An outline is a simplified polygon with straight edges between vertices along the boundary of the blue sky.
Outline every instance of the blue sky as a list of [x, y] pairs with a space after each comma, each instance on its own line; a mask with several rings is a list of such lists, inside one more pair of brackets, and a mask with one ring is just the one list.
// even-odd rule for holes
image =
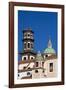
[[[57, 36], [58, 38], [57, 33], [57, 13], [55, 12], [43, 12], [29, 11], [21, 11], [23, 10], [20, 11], [19, 9], [18, 14], [18, 52], [22, 52], [23, 48], [23, 42], [22, 41], [23, 35], [22, 31], [27, 28], [32, 28], [32, 31], [34, 31], [34, 38], [35, 40], [34, 45], [34, 49], [35, 51], [39, 51], [43, 52], [47, 47], [48, 42], [49, 38], [50, 38], [52, 42], [52, 46], [55, 50], [57, 54]], [[20, 55], [18, 58], [21, 59]]]

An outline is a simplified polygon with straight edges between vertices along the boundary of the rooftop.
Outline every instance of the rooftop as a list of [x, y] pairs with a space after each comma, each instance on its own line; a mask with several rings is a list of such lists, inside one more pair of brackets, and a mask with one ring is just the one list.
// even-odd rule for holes
[[24, 33], [25, 32], [29, 32], [34, 33], [31, 28], [26, 28], [28, 29], [24, 29], [23, 32]]

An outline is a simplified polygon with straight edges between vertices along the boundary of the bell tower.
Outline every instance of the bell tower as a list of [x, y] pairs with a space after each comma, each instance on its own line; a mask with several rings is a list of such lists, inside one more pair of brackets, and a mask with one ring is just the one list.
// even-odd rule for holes
[[34, 31], [33, 33], [32, 29], [28, 28], [29, 29], [23, 30], [23, 40], [22, 38], [23, 44], [23, 48], [22, 57], [22, 61], [30, 61], [31, 59], [31, 61], [35, 59], [36, 52], [35, 54], [34, 49]]
[[30, 51], [28, 52], [33, 51], [34, 43], [34, 32], [30, 29], [26, 30], [24, 30], [23, 33], [23, 46], [24, 52], [27, 52]]

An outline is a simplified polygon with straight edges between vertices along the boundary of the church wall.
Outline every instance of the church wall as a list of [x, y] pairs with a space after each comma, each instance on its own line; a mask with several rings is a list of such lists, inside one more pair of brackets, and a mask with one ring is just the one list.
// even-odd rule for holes
[[[56, 77], [57, 75], [57, 59], [53, 59], [51, 60], [44, 61], [46, 62], [44, 64], [45, 72], [46, 77]], [[53, 63], [53, 70], [54, 71], [50, 72], [50, 65], [49, 67], [50, 63]]]
[[38, 62], [38, 67], [42, 67], [42, 62], [45, 62], [43, 61], [36, 61], [35, 64], [35, 68], [36, 66], [36, 62]]
[[[36, 69], [32, 70], [32, 78], [43, 78], [44, 76], [43, 69]], [[35, 70], [39, 70], [38, 71], [36, 74]]]

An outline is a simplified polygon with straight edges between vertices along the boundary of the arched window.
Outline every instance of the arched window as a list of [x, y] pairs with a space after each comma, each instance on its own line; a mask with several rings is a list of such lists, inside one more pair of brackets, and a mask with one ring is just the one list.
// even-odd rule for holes
[[44, 62], [42, 62], [42, 67], [44, 67]]
[[27, 72], [27, 75], [30, 75], [30, 72]]
[[30, 37], [30, 33], [29, 34], [28, 32], [27, 37]]
[[26, 67], [23, 67], [23, 69], [26, 69]]
[[50, 72], [53, 72], [53, 63], [51, 63], [50, 62], [49, 67]]
[[48, 57], [47, 53], [45, 56], [46, 57]]
[[19, 73], [18, 76], [19, 78]]
[[24, 57], [24, 60], [26, 60], [26, 57]]
[[31, 34], [31, 38], [33, 39], [33, 34]]
[[33, 60], [33, 57], [30, 58]]
[[43, 72], [44, 74], [44, 69]]
[[36, 62], [36, 67], [38, 67], [38, 62]]
[[30, 67], [27, 68], [30, 69]]
[[31, 48], [33, 48], [33, 43], [31, 43]]
[[28, 43], [28, 48], [30, 48], [30, 43]]

